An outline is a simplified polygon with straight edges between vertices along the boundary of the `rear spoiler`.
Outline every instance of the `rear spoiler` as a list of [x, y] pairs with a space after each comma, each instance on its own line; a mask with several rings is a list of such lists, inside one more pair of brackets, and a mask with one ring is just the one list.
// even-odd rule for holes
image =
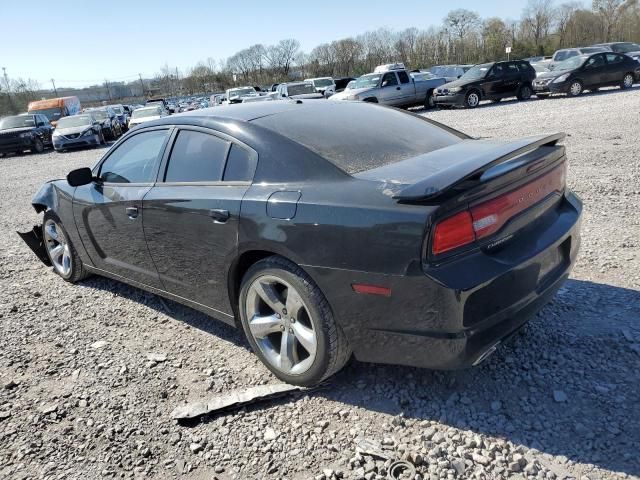
[[[480, 152], [456, 162], [402, 189], [393, 198], [402, 202], [427, 202], [434, 201], [448, 191], [465, 182], [472, 180], [482, 183], [496, 176], [488, 172], [491, 168], [544, 146], [553, 146], [566, 137], [565, 133], [554, 133], [556, 134], [527, 137], [504, 143], [497, 143], [494, 148], [479, 149]], [[512, 168], [501, 169], [500, 175], [523, 165], [516, 162]], [[468, 142], [479, 142], [482, 140], [471, 140]]]

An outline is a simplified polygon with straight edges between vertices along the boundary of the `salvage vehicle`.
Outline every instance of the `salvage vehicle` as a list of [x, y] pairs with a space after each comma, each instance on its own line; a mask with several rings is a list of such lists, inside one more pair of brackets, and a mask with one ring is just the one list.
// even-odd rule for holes
[[324, 99], [325, 97], [324, 93], [318, 92], [314, 84], [308, 81], [302, 82], [291, 82], [279, 84], [276, 90], [276, 99], [299, 99], [303, 100]]
[[316, 78], [305, 79], [304, 82], [310, 82], [318, 93], [327, 96], [334, 94], [337, 90], [336, 83], [332, 77], [320, 77]]
[[355, 80], [354, 85], [349, 89], [328, 98], [334, 101], [359, 101], [383, 104], [398, 107], [408, 107], [422, 104], [426, 108], [434, 107], [433, 98], [433, 93], [437, 87], [445, 83], [444, 78], [436, 78], [423, 80], [413, 79], [402, 63], [377, 66], [373, 73], [364, 75]]
[[303, 101], [274, 101], [220, 107], [156, 120], [129, 132], [92, 168], [72, 170], [65, 179], [46, 182], [31, 200], [36, 212], [44, 212], [42, 223], [20, 237], [63, 279], [74, 284], [90, 274], [107, 276], [190, 306], [242, 329], [256, 355], [279, 379], [298, 385], [311, 386], [339, 371], [353, 354], [357, 360], [442, 369], [461, 368], [479, 364], [548, 302], [570, 274], [580, 245], [581, 200], [566, 188], [566, 149], [558, 144], [565, 134], [541, 135], [512, 140], [477, 140], [427, 118], [392, 108], [355, 102]]
[[[433, 66], [425, 71], [439, 77], [444, 77], [447, 82], [452, 82], [456, 80], [466, 73], [473, 65], [439, 65]], [[422, 70], [419, 71], [423, 72]]]
[[169, 115], [166, 110], [159, 105], [151, 105], [146, 107], [140, 108], [133, 111], [132, 116], [129, 122], [129, 128], [132, 128], [142, 123], [158, 119]]
[[234, 88], [226, 90], [225, 94], [226, 102], [227, 104], [242, 103], [243, 97], [254, 97], [259, 95], [253, 86], [242, 87]]
[[341, 78], [336, 78], [334, 79], [335, 85], [335, 92], [333, 93], [339, 93], [345, 90], [348, 84], [356, 78], [352, 77], [339, 77]]
[[565, 93], [571, 96], [579, 96], [584, 90], [597, 91], [600, 87], [613, 86], [619, 86], [623, 89], [631, 88], [636, 80], [640, 75], [640, 64], [627, 55], [611, 52], [582, 55], [557, 63], [552, 71], [540, 74], [533, 82], [533, 88], [537, 97], [543, 99], [553, 94], [560, 93]]
[[[130, 118], [130, 114], [126, 110], [123, 105], [119, 104], [113, 105], [108, 105], [108, 107], [112, 108], [116, 115], [122, 131], [123, 133], [127, 131]], [[172, 114], [171, 104], [169, 106], [169, 110]]]
[[5, 117], [0, 119], [0, 156], [4, 156], [7, 153], [21, 153], [28, 150], [34, 153], [39, 153], [43, 152], [46, 146], [52, 146], [52, 134], [53, 128], [49, 122], [48, 118], [42, 114], [23, 114], [19, 115]]
[[107, 106], [107, 107], [84, 109], [83, 112], [90, 112], [93, 116], [101, 125], [102, 133], [105, 139], [110, 140], [114, 140], [118, 138], [123, 134], [122, 129], [116, 113], [112, 108]]
[[611, 42], [607, 43], [603, 43], [592, 46], [595, 47], [600, 47], [607, 51], [624, 54], [640, 62], [640, 45], [630, 42]]
[[66, 97], [54, 98], [45, 100], [33, 101], [28, 104], [28, 113], [33, 114], [42, 114], [46, 116], [51, 124], [55, 127], [57, 122], [60, 118], [77, 114], [81, 111], [81, 105], [77, 96], [68, 96]]
[[566, 60], [570, 58], [582, 55], [602, 52], [607, 50], [600, 46], [591, 46], [593, 47], [573, 48], [561, 49], [554, 52], [553, 56], [551, 58], [550, 65], [555, 65], [555, 64]]
[[102, 124], [93, 114], [93, 112], [87, 112], [72, 116], [61, 118], [58, 122], [52, 136], [53, 145], [56, 152], [62, 152], [68, 149], [89, 146], [98, 146], [106, 143], [102, 130]]
[[496, 102], [509, 97], [516, 97], [520, 100], [528, 100], [533, 94], [531, 82], [536, 78], [536, 72], [528, 62], [519, 60], [511, 61], [496, 62], [476, 65], [470, 69], [459, 79], [437, 88], [434, 97], [437, 106], [463, 106], [467, 108], [476, 108], [482, 100], [489, 100]]

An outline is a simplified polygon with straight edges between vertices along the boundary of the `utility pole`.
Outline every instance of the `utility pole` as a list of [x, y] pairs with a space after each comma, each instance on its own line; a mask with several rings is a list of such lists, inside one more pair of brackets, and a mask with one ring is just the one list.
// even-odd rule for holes
[[142, 90], [142, 92], [141, 94], [143, 98], [145, 95], [144, 88], [144, 84], [140, 73], [139, 72], [139, 77]]
[[51, 80], [53, 87], [56, 98], [58, 95], [58, 94], [55, 84], [53, 77]]
[[110, 90], [110, 86], [108, 80], [105, 79], [105, 85], [107, 89], [108, 96], [110, 101], [112, 100], [112, 98]]

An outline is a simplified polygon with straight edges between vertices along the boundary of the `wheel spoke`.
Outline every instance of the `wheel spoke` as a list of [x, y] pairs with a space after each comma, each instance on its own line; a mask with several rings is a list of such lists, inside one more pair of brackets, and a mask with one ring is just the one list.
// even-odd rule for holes
[[258, 295], [274, 312], [281, 313], [285, 308], [285, 306], [280, 298], [280, 296], [274, 287], [272, 283], [257, 281], [254, 285], [255, 290]]
[[281, 331], [282, 319], [275, 316], [274, 314], [269, 316], [254, 316], [249, 322], [249, 327], [255, 338], [262, 339], [270, 334]]
[[295, 337], [305, 350], [312, 356], [316, 353], [316, 339], [313, 330], [303, 325], [299, 321], [291, 324]]
[[292, 317], [290, 318], [298, 319], [299, 313], [304, 307], [303, 301], [298, 292], [291, 288], [287, 292], [286, 304], [287, 316]]
[[52, 260], [57, 260], [60, 256], [64, 254], [64, 247], [60, 244], [59, 244], [52, 249], [51, 248], [50, 253]]
[[279, 367], [284, 371], [289, 372], [293, 367], [295, 363], [295, 355], [294, 351], [295, 343], [295, 339], [294, 335], [290, 334], [288, 330], [284, 330], [282, 334], [279, 357]]
[[56, 241], [60, 240], [58, 235], [57, 230], [54, 225], [55, 224], [49, 223], [50, 224], [46, 225], [46, 229], [45, 229], [47, 234], [52, 240]]

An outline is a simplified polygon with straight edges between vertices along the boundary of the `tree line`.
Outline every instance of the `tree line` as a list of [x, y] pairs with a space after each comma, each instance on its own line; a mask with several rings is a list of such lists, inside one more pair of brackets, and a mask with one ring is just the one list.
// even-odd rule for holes
[[[529, 0], [519, 20], [508, 20], [496, 17], [483, 18], [476, 12], [464, 9], [451, 10], [439, 25], [423, 29], [412, 27], [400, 31], [382, 28], [318, 45], [309, 52], [304, 52], [296, 39], [284, 39], [274, 45], [256, 44], [243, 49], [226, 59], [217, 61], [211, 58], [200, 62], [182, 75], [175, 67], [163, 66], [148, 84], [147, 94], [170, 96], [204, 94], [225, 89], [237, 85], [268, 85], [296, 78], [323, 76], [356, 76], [371, 72], [376, 65], [400, 61], [410, 68], [424, 68], [439, 64], [470, 64], [504, 59], [506, 46], [512, 47], [511, 58], [524, 58], [537, 55], [549, 55], [559, 48], [576, 47], [611, 41], [625, 41], [640, 42], [640, 6], [637, 0], [593, 0], [589, 8], [577, 0], [560, 3], [551, 0]], [[25, 102], [44, 95], [35, 81], [19, 79], [0, 82], [0, 114], [24, 109]]]

